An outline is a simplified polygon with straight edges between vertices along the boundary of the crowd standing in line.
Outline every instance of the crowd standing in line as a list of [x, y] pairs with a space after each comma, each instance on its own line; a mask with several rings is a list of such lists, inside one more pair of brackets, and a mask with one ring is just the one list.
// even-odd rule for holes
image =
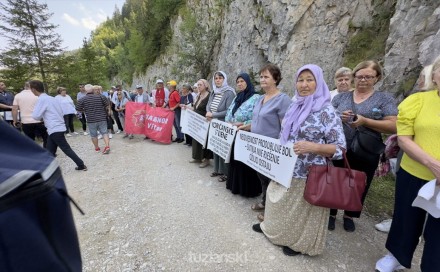
[[[180, 94], [175, 79], [166, 83], [170, 89], [165, 88], [163, 79], [156, 80], [156, 87], [149, 95], [140, 84], [130, 93], [118, 85], [109, 92], [102, 92], [102, 87], [80, 84], [76, 108], [65, 88], [59, 86], [57, 98], [53, 98], [44, 93], [43, 83], [34, 80], [25, 85], [25, 89], [14, 97], [6, 88], [4, 83], [0, 81], [0, 113], [5, 117], [5, 111], [12, 111], [12, 124], [18, 127], [21, 121], [23, 132], [32, 139], [37, 135], [47, 139], [43, 144], [54, 156], [58, 146], [76, 163], [76, 170], [88, 170], [84, 163], [69, 146], [65, 137], [75, 132], [71, 122], [76, 113], [81, 121], [84, 136], [89, 134], [96, 152], [101, 152], [98, 142], [98, 136], [103, 137], [105, 145], [102, 154], [110, 153], [110, 135], [113, 128], [112, 114], [120, 133], [125, 130], [125, 108], [129, 100], [175, 111], [175, 142], [184, 142], [184, 137], [180, 125], [180, 111], [191, 110], [210, 121], [214, 119], [229, 122], [237, 128], [280, 140], [282, 144], [292, 142], [294, 152], [298, 155], [289, 189], [235, 160], [232, 153], [230, 166], [220, 157], [186, 134], [185, 144], [192, 146], [192, 158], [189, 163], [198, 163], [200, 168], [208, 167], [214, 157], [214, 170], [210, 176], [226, 182], [226, 188], [245, 197], [256, 197], [262, 193], [262, 201], [252, 205], [251, 210], [261, 212], [257, 217], [260, 223], [252, 225], [253, 230], [264, 234], [273, 244], [281, 246], [284, 254], [291, 256], [302, 254], [313, 256], [323, 253], [328, 230], [335, 230], [337, 210], [313, 206], [304, 200], [303, 195], [308, 166], [314, 164], [325, 164], [327, 159], [331, 159], [335, 166], [343, 167], [342, 156], [344, 149], [351, 168], [367, 173], [367, 186], [362, 198], [363, 204], [379, 161], [379, 155], [368, 158], [356, 155], [352, 150], [352, 143], [357, 130], [366, 129], [377, 135], [397, 133], [402, 161], [397, 163], [400, 168], [397, 172], [395, 209], [386, 247], [391, 252], [376, 263], [376, 269], [381, 272], [391, 272], [398, 269], [411, 267], [412, 256], [422, 234], [425, 240], [421, 267], [423, 271], [435, 271], [440, 265], [438, 257], [440, 253], [440, 220], [411, 205], [419, 190], [428, 180], [436, 179], [440, 186], [440, 132], [439, 112], [440, 98], [440, 58], [432, 65], [425, 66], [420, 75], [418, 89], [425, 92], [410, 95], [397, 107], [395, 99], [389, 94], [375, 90], [375, 84], [382, 79], [382, 69], [376, 61], [363, 61], [352, 70], [346, 67], [339, 68], [334, 76], [336, 90], [330, 91], [324, 79], [322, 68], [311, 63], [298, 69], [295, 79], [295, 93], [292, 100], [277, 87], [282, 79], [280, 69], [274, 64], [265, 65], [259, 72], [259, 79], [262, 95], [257, 94], [248, 73], [240, 73], [236, 79], [237, 93], [228, 83], [226, 74], [220, 70], [214, 73], [211, 86], [207, 80], [199, 79], [193, 88], [188, 84], [183, 84]], [[358, 218], [362, 212], [344, 211], [343, 226], [348, 233], [356, 230], [353, 218]], [[134, 138], [125, 132], [123, 138]]]

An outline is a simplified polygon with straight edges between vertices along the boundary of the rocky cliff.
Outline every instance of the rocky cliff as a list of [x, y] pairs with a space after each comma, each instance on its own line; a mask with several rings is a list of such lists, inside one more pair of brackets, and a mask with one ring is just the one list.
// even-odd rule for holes
[[[233, 86], [235, 77], [241, 71], [245, 71], [257, 78], [259, 69], [267, 62], [275, 63], [281, 68], [283, 76], [282, 86], [284, 91], [289, 92], [293, 90], [294, 73], [301, 66], [308, 63], [314, 63], [322, 67], [329, 85], [333, 86], [333, 74], [344, 62], [344, 57], [351, 40], [364, 26], [374, 24], [377, 17], [377, 12], [395, 10], [389, 23], [389, 35], [385, 46], [385, 54], [379, 58], [385, 69], [385, 78], [378, 86], [385, 91], [398, 92], [409, 79], [413, 83], [422, 66], [431, 63], [440, 53], [440, 1], [395, 0], [385, 1], [363, 0], [354, 1], [346, 0], [260, 0], [245, 1], [209, 0], [188, 0], [187, 5], [200, 21], [208, 30], [214, 25], [220, 25], [221, 33], [210, 61], [210, 73], [221, 69], [229, 75], [229, 84]], [[156, 78], [174, 79], [176, 75], [172, 64], [179, 57], [175, 47], [170, 47], [168, 53], [164, 55], [141, 76], [135, 79], [133, 84], [140, 83], [153, 87]], [[183, 20], [179, 16], [173, 23], [174, 35], [172, 44], [182, 43], [179, 27]], [[195, 81], [199, 76], [199, 71], [192, 71], [193, 75], [176, 79], [180, 81]], [[222, 9], [218, 8], [219, 1], [223, 4]]]

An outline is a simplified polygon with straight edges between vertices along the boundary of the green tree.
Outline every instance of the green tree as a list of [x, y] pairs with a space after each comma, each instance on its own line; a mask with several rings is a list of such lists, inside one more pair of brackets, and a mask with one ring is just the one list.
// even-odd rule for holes
[[82, 47], [79, 55], [80, 57], [80, 64], [79, 70], [82, 71], [81, 77], [83, 80], [85, 82], [93, 84], [102, 84], [107, 81], [105, 74], [106, 68], [105, 57], [98, 57], [96, 52], [94, 48], [92, 47], [90, 42], [84, 37], [83, 43], [83, 47]]
[[183, 21], [180, 27], [183, 42], [177, 45], [177, 50], [179, 57], [173, 68], [174, 71], [187, 79], [189, 75], [183, 74], [188, 71], [187, 67], [189, 66], [193, 68], [192, 70], [196, 72], [200, 78], [207, 78], [210, 72], [210, 64], [212, 61], [216, 44], [220, 39], [221, 32], [220, 23], [213, 23], [211, 28], [208, 29], [208, 27], [201, 24], [193, 13], [187, 9], [183, 9], [181, 13]]
[[35, 76], [35, 71], [32, 66], [27, 65], [27, 58], [20, 53], [18, 49], [13, 49], [2, 52], [0, 55], [0, 66], [6, 67], [2, 69], [2, 80], [6, 81], [7, 85], [16, 91], [20, 90], [24, 87], [24, 82], [31, 78]]
[[[3, 23], [0, 25], [1, 35], [7, 38], [9, 50], [19, 55], [21, 59], [26, 59], [21, 65], [28, 66], [37, 66], [43, 82], [47, 83], [47, 73], [49, 72], [52, 61], [62, 52], [60, 35], [55, 32], [56, 25], [49, 23], [49, 19], [53, 14], [48, 12], [47, 4], [40, 3], [36, 0], [5, 0], [5, 3], [0, 3], [0, 21]], [[13, 67], [6, 67], [12, 70]], [[8, 62], [3, 60], [2, 62]]]

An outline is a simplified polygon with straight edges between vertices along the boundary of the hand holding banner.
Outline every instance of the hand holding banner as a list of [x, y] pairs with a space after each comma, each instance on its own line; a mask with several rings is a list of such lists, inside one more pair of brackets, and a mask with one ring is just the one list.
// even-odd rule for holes
[[151, 139], [163, 143], [171, 144], [171, 139], [174, 116], [174, 112], [163, 108], [152, 107], [145, 103], [127, 102], [125, 112], [125, 132], [132, 134], [141, 134], [145, 135]]
[[225, 163], [229, 163], [232, 147], [237, 129], [238, 128], [231, 124], [214, 119], [211, 122], [208, 135], [209, 135], [208, 142], [208, 149], [212, 150], [216, 154], [225, 159]]
[[189, 135], [195, 140], [198, 142], [205, 148], [210, 123], [206, 119], [204, 116], [200, 115], [195, 112], [191, 110], [186, 110], [186, 122], [183, 123], [183, 131], [187, 131], [185, 133]]
[[234, 155], [235, 160], [239, 160], [264, 175], [276, 181], [287, 188], [289, 188], [297, 158], [297, 156], [293, 151], [293, 143], [288, 143], [285, 145], [281, 145], [279, 139], [276, 139], [240, 130], [237, 134], [235, 142]]

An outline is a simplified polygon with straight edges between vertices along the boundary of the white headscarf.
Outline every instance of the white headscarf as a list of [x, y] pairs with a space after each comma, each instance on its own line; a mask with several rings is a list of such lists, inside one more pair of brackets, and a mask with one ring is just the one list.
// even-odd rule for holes
[[[218, 94], [223, 93], [228, 90], [232, 91], [235, 95], [235, 90], [231, 87], [228, 85], [227, 81], [227, 77], [224, 71], [218, 71], [216, 72], [215, 71], [212, 82], [213, 90], [214, 94]], [[223, 75], [224, 79], [224, 80], [221, 87], [217, 87], [215, 84], [215, 74], [218, 74], [216, 73], [221, 73]]]

